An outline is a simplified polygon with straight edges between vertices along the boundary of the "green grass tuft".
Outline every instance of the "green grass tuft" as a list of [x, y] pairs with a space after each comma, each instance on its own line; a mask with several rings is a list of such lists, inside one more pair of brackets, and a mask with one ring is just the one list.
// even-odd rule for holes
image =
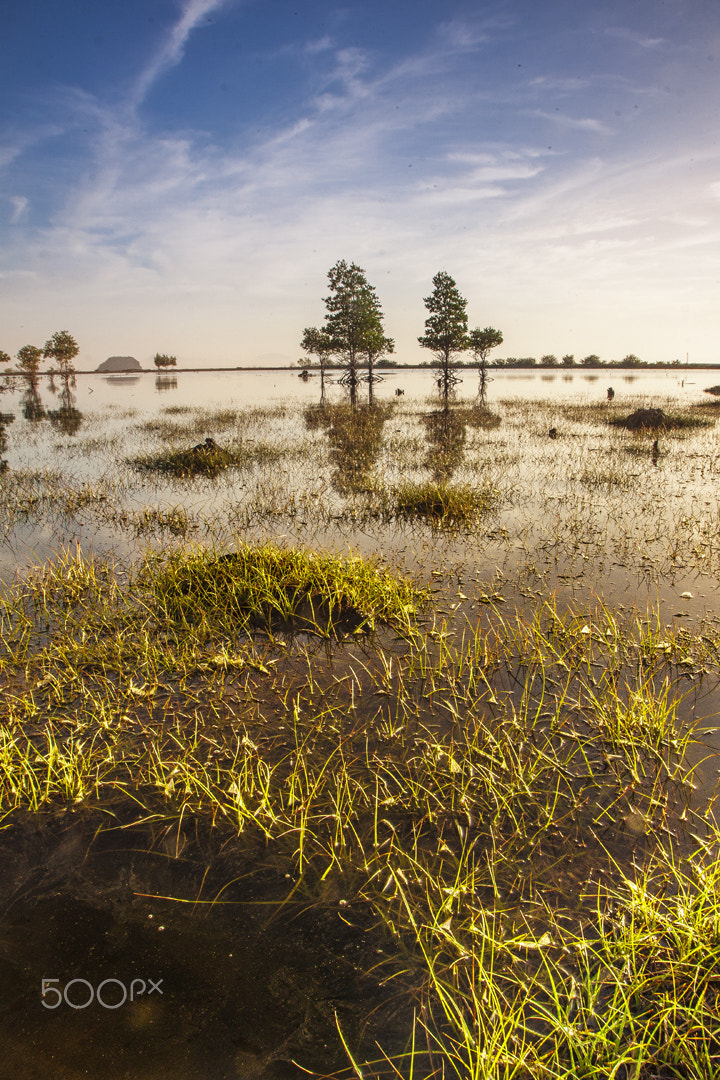
[[222, 555], [206, 550], [175, 553], [163, 564], [147, 563], [145, 574], [152, 589], [157, 609], [169, 622], [194, 625], [205, 623], [235, 633], [259, 626], [288, 625], [329, 636], [342, 628], [358, 630], [374, 627], [377, 621], [409, 627], [422, 594], [408, 581], [381, 570], [374, 563], [360, 557], [347, 558], [283, 548], [270, 543], [261, 546], [241, 545], [237, 551]]

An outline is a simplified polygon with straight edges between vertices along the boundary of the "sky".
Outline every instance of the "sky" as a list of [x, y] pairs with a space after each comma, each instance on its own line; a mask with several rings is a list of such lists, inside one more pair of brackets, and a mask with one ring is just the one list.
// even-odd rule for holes
[[610, 362], [632, 353], [647, 361], [720, 363], [720, 3], [710, 0], [355, 0], [340, 5], [308, 0], [3, 0], [0, 21], [0, 348], [13, 355], [25, 344], [43, 345], [54, 331], [67, 328], [79, 342], [78, 368], [93, 368], [109, 355], [134, 355], [145, 367], [157, 351], [177, 355], [179, 367], [295, 364], [304, 327], [323, 325], [328, 270], [340, 259], [359, 264], [376, 288], [399, 362], [416, 363], [430, 358], [418, 345], [434, 274], [444, 269], [467, 299], [470, 326], [494, 326], [505, 334], [498, 356], [597, 355]]

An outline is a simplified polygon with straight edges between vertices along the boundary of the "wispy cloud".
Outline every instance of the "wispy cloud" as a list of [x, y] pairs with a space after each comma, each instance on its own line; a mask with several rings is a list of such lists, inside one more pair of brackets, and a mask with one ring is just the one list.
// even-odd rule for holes
[[173, 24], [159, 48], [135, 81], [130, 102], [137, 107], [144, 101], [153, 85], [162, 74], [178, 64], [182, 59], [187, 41], [194, 30], [213, 12], [222, 7], [226, 0], [186, 0], [182, 7], [179, 19]]
[[540, 110], [534, 110], [532, 115], [554, 123], [561, 127], [592, 132], [599, 134], [611, 134], [613, 129], [602, 121], [592, 117], [573, 117], [559, 111], [551, 112]]
[[452, 18], [439, 24], [437, 32], [437, 39], [441, 47], [452, 52], [474, 51], [481, 45], [485, 44], [494, 38], [498, 32], [507, 30], [514, 25], [515, 21], [511, 16], [502, 16], [499, 15], [475, 18], [459, 17]]
[[321, 38], [309, 41], [303, 43], [302, 50], [306, 55], [313, 56], [327, 51], [333, 47], [333, 43], [332, 39], [329, 35], [325, 34]]
[[11, 218], [11, 223], [16, 224], [21, 220], [27, 209], [29, 201], [27, 197], [23, 196], [11, 196], [10, 201], [13, 207], [13, 210]]
[[[720, 159], [696, 153], [701, 141], [688, 138], [687, 152], [667, 159], [660, 143], [639, 150], [621, 118], [612, 128], [594, 114], [610, 115], [601, 96], [616, 73], [596, 68], [586, 76], [541, 75], [524, 83], [516, 77], [498, 84], [473, 78], [467, 51], [487, 52], [488, 26], [448, 25], [413, 53], [388, 58], [327, 35], [296, 43], [296, 55], [313, 61], [294, 64], [293, 98], [282, 111], [282, 121], [227, 136], [145, 123], [146, 110], [136, 110], [162, 75], [181, 62], [190, 36], [221, 3], [216, 0], [187, 2], [154, 56], [136, 79], [130, 103], [109, 103], [79, 91], [64, 95], [65, 127], [79, 137], [73, 168], [43, 191], [47, 204], [40, 219], [33, 190], [12, 178], [4, 210], [17, 224], [0, 259], [7, 268], [3, 305], [16, 324], [37, 318], [74, 328], [88, 350], [141, 353], [137, 340], [189, 359], [239, 363], [261, 355], [293, 361], [301, 327], [321, 318], [326, 269], [342, 256], [360, 262], [378, 287], [403, 359], [411, 359], [432, 274], [446, 266], [468, 295], [483, 298], [478, 321], [504, 327], [509, 352], [603, 350], [602, 341], [532, 340], [537, 327], [583, 318], [592, 332], [607, 335], [607, 310], [617, 311], [617, 334], [628, 333], [637, 312], [655, 301], [668, 311], [678, 280], [693, 282], [700, 297], [717, 278], [711, 229], [720, 193]], [[559, 94], [572, 96], [562, 112], [553, 110]], [[642, 352], [632, 338], [623, 349]], [[242, 353], [235, 345], [242, 325]], [[545, 139], [550, 121], [558, 130]]]
[[537, 87], [550, 91], [566, 93], [575, 93], [586, 89], [592, 85], [593, 80], [588, 77], [580, 77], [576, 76], [568, 77], [560, 77], [552, 75], [542, 75], [531, 78], [527, 84], [532, 87]]
[[624, 27], [606, 27], [604, 32], [608, 35], [619, 39], [628, 41], [644, 49], [656, 49], [665, 43], [666, 39], [658, 36], [652, 36]]

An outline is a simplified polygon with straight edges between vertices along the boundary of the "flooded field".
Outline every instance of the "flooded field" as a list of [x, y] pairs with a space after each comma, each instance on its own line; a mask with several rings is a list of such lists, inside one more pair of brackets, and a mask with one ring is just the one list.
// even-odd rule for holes
[[[279, 1077], [706, 1078], [720, 1070], [720, 921], [715, 804], [719, 767], [720, 544], [718, 411], [698, 371], [498, 374], [481, 403], [469, 371], [457, 399], [442, 403], [429, 372], [389, 373], [373, 404], [350, 408], [336, 385], [320, 400], [318, 380], [287, 373], [82, 378], [52, 392], [41, 382], [20, 386], [3, 397], [6, 470], [0, 475], [1, 795], [0, 1078], [106, 1076], [214, 1080]], [[640, 408], [662, 409], [660, 426], [629, 430], [623, 422]]]

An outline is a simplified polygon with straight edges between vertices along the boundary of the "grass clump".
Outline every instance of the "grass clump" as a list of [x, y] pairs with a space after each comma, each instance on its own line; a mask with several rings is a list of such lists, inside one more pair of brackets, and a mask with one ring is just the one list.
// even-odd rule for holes
[[158, 452], [146, 454], [134, 459], [131, 463], [138, 470], [163, 472], [180, 477], [200, 475], [205, 476], [215, 476], [230, 466], [239, 466], [245, 462], [245, 454], [241, 451], [216, 446], [211, 448], [165, 449]]
[[258, 626], [268, 628], [279, 623], [330, 636], [340, 628], [372, 629], [378, 621], [408, 628], [422, 595], [410, 582], [378, 568], [374, 563], [358, 556], [348, 558], [280, 547], [270, 543], [259, 546], [243, 544], [236, 551], [222, 555], [206, 550], [176, 553], [161, 565], [148, 563], [145, 573], [154, 595], [156, 610], [171, 623], [212, 625], [243, 632]]
[[712, 422], [688, 413], [666, 413], [660, 408], [641, 408], [627, 416], [610, 418], [608, 422], [612, 425], [634, 431], [650, 430], [655, 431], [683, 430], [711, 426]]
[[489, 484], [479, 488], [468, 485], [452, 485], [446, 482], [413, 482], [409, 481], [397, 486], [394, 490], [394, 511], [399, 517], [423, 517], [437, 524], [446, 525], [471, 524], [479, 515], [486, 513], [497, 505], [499, 492]]

